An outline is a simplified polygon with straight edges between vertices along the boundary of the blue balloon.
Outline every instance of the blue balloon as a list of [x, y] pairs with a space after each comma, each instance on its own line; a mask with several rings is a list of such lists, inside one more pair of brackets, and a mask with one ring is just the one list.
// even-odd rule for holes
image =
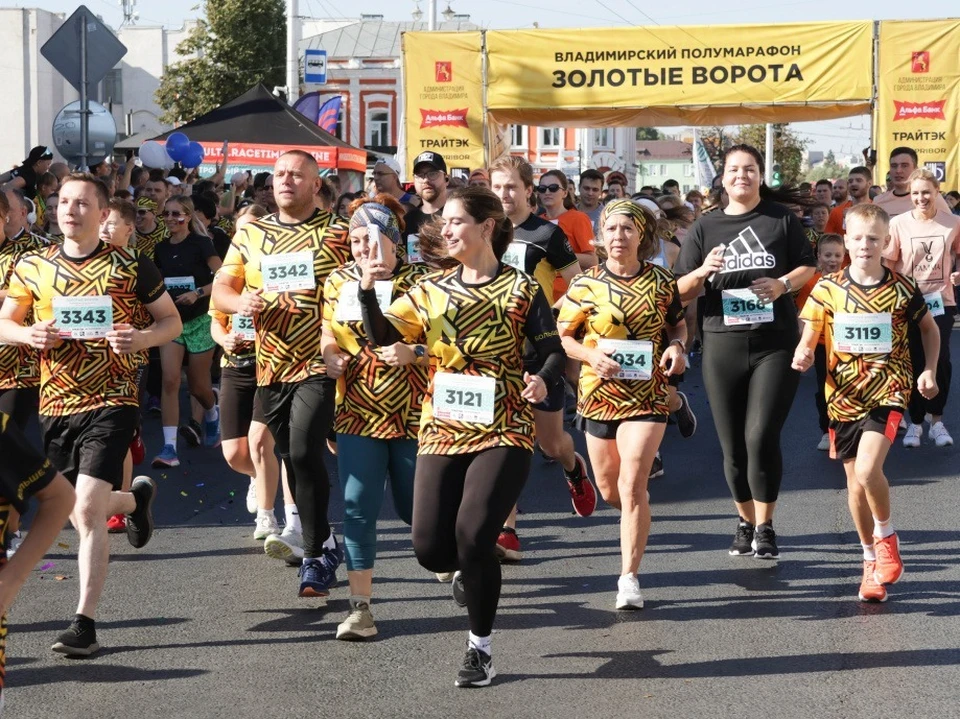
[[182, 162], [184, 154], [189, 147], [190, 141], [184, 133], [180, 132], [173, 132], [167, 139], [165, 147], [169, 156], [174, 160], [178, 162]]
[[180, 161], [183, 167], [190, 169], [195, 168], [201, 165], [204, 159], [204, 148], [197, 142], [190, 142]]

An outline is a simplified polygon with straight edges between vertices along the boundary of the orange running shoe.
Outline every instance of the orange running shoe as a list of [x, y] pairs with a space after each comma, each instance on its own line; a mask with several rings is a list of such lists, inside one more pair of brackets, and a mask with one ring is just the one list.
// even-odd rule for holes
[[880, 603], [887, 601], [887, 592], [885, 588], [875, 580], [876, 562], [874, 561], [864, 560], [863, 579], [859, 591], [859, 599], [863, 602], [869, 602]]
[[503, 527], [496, 544], [495, 549], [497, 556], [501, 562], [519, 562], [522, 557], [520, 543], [515, 530], [508, 527]]
[[874, 537], [875, 549], [877, 557], [875, 582], [882, 585], [892, 585], [899, 581], [904, 572], [903, 562], [900, 556], [898, 535], [895, 533], [885, 538]]

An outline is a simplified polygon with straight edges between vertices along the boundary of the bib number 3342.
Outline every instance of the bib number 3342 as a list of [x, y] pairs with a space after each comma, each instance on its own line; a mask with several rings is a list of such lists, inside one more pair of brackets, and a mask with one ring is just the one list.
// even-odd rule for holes
[[493, 423], [496, 386], [496, 378], [439, 372], [434, 377], [433, 405], [434, 415], [439, 419], [489, 425]]
[[263, 290], [270, 292], [280, 292], [316, 289], [316, 283], [313, 264], [313, 253], [309, 251], [303, 251], [264, 256], [261, 260], [261, 272], [263, 280]]

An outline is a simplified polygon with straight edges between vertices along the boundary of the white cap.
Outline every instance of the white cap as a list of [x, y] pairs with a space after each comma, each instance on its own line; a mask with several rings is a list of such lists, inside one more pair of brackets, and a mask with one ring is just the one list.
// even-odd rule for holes
[[401, 169], [399, 163], [392, 157], [379, 157], [374, 165], [384, 165], [386, 166], [399, 177], [401, 173]]
[[167, 183], [174, 186], [179, 186], [183, 183], [175, 176], [170, 176], [166, 178]]
[[634, 200], [635, 203], [652, 212], [656, 218], [662, 217], [664, 213], [663, 212], [656, 202], [647, 198], [639, 198]]

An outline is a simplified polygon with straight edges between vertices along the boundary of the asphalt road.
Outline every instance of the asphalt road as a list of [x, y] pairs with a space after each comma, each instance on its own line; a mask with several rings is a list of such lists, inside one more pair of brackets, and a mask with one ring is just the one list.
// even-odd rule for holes
[[[155, 511], [159, 527], [147, 548], [133, 551], [122, 534], [111, 539], [115, 554], [97, 622], [101, 653], [89, 660], [69, 660], [50, 652], [51, 643], [72, 617], [77, 597], [76, 533], [66, 529], [15, 605], [9, 617], [7, 715], [21, 719], [59, 717], [484, 717], [765, 717], [960, 716], [960, 607], [957, 448], [905, 450], [897, 442], [887, 466], [907, 573], [886, 604], [865, 606], [855, 600], [861, 572], [860, 548], [848, 514], [841, 467], [813, 448], [818, 440], [811, 373], [804, 377], [784, 438], [786, 476], [776, 519], [783, 558], [778, 567], [726, 554], [736, 521], [722, 475], [720, 453], [697, 370], [684, 385], [701, 420], [697, 435], [685, 441], [670, 427], [663, 446], [667, 476], [650, 484], [655, 524], [640, 574], [647, 608], [631, 614], [613, 610], [619, 562], [617, 514], [605, 507], [586, 520], [573, 516], [559, 470], [537, 458], [521, 503], [522, 563], [504, 568], [503, 596], [492, 646], [499, 675], [491, 689], [467, 691], [452, 687], [466, 635], [466, 614], [451, 602], [449, 589], [415, 563], [407, 529], [387, 505], [382, 523], [373, 608], [380, 635], [364, 644], [337, 642], [333, 632], [348, 610], [345, 571], [328, 601], [297, 599], [296, 571], [263, 555], [244, 506], [245, 479], [229, 471], [216, 451], [181, 449], [182, 467], [153, 475], [161, 487]], [[149, 452], [159, 450], [159, 420], [146, 419]], [[960, 442], [960, 413], [954, 399], [946, 420]], [[335, 474], [331, 518], [343, 516]]]

